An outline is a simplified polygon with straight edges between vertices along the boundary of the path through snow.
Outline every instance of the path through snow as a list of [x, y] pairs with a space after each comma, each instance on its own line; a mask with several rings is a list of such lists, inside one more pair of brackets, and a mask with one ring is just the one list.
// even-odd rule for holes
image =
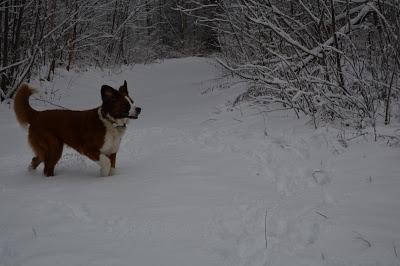
[[[61, 71], [53, 84], [35, 82], [35, 86], [48, 93], [43, 96], [69, 108], [85, 109], [99, 104], [99, 87], [105, 83], [118, 87], [125, 78], [137, 104], [143, 108], [143, 117], [131, 124], [123, 141], [117, 161], [117, 175], [106, 178], [98, 177], [98, 166], [67, 148], [57, 168], [55, 178], [44, 178], [40, 171], [27, 173], [26, 167], [31, 155], [26, 140], [26, 134], [16, 123], [12, 113], [5, 105], [1, 106], [0, 119], [0, 168], [0, 265], [52, 266], [57, 265], [172, 265], [202, 265], [399, 265], [400, 241], [400, 190], [399, 149], [357, 138], [351, 141], [347, 147], [337, 141], [339, 131], [329, 127], [313, 130], [304, 119], [296, 119], [290, 112], [262, 113], [258, 109], [243, 105], [233, 108], [228, 103], [243, 89], [239, 84], [227, 89], [224, 80], [218, 80], [219, 72], [210, 59], [187, 58], [176, 60], [167, 60], [160, 64], [138, 65], [117, 73], [97, 71], [70, 73]], [[35, 101], [36, 108], [44, 108], [43, 103]]]

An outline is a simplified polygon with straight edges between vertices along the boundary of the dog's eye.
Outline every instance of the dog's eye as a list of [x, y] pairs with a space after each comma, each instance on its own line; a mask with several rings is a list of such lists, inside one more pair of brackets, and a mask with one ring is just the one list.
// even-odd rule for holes
[[121, 117], [125, 117], [129, 116], [129, 114], [130, 106], [128, 106], [124, 108], [125, 109], [121, 111], [120, 115]]

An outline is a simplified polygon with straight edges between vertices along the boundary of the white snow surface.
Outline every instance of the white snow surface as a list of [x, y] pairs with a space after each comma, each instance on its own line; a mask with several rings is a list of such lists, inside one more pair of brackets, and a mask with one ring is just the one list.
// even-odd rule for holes
[[[264, 112], [263, 108], [244, 104], [232, 107], [231, 102], [245, 88], [242, 83], [226, 83], [227, 79], [217, 79], [222, 74], [210, 58], [167, 59], [160, 63], [137, 65], [117, 71], [92, 69], [75, 73], [59, 70], [53, 82], [37, 81], [31, 83], [41, 91], [40, 97], [71, 109], [85, 109], [95, 107], [100, 103], [100, 86], [106, 83], [118, 88], [126, 78], [132, 98], [143, 109], [141, 117], [129, 125], [118, 154], [116, 175], [100, 178], [97, 164], [67, 148], [56, 168], [55, 177], [47, 178], [42, 175], [42, 166], [32, 173], [27, 170], [32, 154], [26, 139], [27, 132], [17, 124], [11, 107], [6, 104], [0, 106], [0, 266], [138, 265], [143, 266], [279, 265], [400, 265], [400, 149], [381, 140], [374, 142], [370, 134], [358, 137], [350, 129], [342, 130], [328, 125], [315, 130], [306, 118], [297, 119], [292, 111]], [[31, 100], [36, 109], [55, 108], [36, 100]], [[339, 136], [348, 140], [339, 142]], [[385, 130], [396, 131], [394, 126]]]

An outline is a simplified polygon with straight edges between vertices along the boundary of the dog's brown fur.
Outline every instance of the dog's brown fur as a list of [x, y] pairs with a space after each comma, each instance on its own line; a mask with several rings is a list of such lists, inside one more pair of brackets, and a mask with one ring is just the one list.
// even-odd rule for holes
[[[107, 127], [105, 123], [112, 123], [111, 119], [115, 121], [122, 118], [121, 114], [126, 113], [127, 103], [127, 96], [133, 102], [129, 96], [125, 82], [123, 86], [117, 91], [106, 85], [102, 86], [102, 93], [103, 103], [101, 107], [83, 111], [61, 110], [52, 110], [38, 111], [33, 109], [29, 103], [29, 96], [36, 91], [25, 84], [20, 87], [16, 94], [14, 104], [14, 108], [17, 119], [21, 125], [25, 126], [29, 125], [28, 134], [28, 139], [35, 155], [32, 160], [30, 167], [35, 170], [42, 161], [44, 164], [44, 175], [49, 176], [53, 176], [55, 166], [61, 157], [64, 144], [68, 145], [84, 155], [95, 161], [100, 161], [102, 152], [102, 148], [106, 141], [106, 134], [110, 127]], [[115, 168], [116, 155], [117, 151], [111, 153], [107, 152], [104, 155], [108, 157], [111, 165], [111, 169]], [[100, 112], [105, 115], [109, 115], [109, 120], [101, 119]], [[140, 112], [140, 108], [136, 108], [136, 118]], [[121, 138], [125, 128], [121, 128]], [[107, 175], [111, 175], [110, 171]]]

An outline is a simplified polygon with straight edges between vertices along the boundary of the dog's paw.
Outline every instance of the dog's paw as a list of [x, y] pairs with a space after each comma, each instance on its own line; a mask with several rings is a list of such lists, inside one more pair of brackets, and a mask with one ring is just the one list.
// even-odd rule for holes
[[105, 177], [110, 176], [110, 171], [106, 169], [101, 169], [100, 171], [100, 175], [101, 177]]
[[108, 169], [100, 169], [100, 176], [102, 177], [106, 177], [115, 175], [116, 171], [115, 168], [112, 168]]
[[101, 154], [99, 159], [100, 171], [100, 175], [103, 177], [109, 176], [111, 171], [111, 163], [109, 158], [105, 155]]
[[31, 164], [30, 163], [27, 167], [28, 172], [33, 172], [38, 168], [36, 167], [35, 167]]
[[111, 168], [110, 173], [109, 175], [112, 176], [116, 174], [116, 169], [115, 168]]

